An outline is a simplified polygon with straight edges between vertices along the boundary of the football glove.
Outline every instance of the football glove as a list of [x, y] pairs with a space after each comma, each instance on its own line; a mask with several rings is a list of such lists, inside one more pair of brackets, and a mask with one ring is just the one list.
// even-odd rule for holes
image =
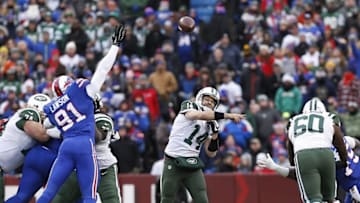
[[120, 46], [123, 41], [124, 41], [126, 34], [125, 26], [121, 24], [121, 25], [115, 27], [115, 30], [112, 36], [112, 41], [113, 45]]
[[219, 125], [217, 121], [215, 120], [211, 121], [208, 121], [207, 124], [211, 132], [211, 134], [214, 134], [219, 132]]

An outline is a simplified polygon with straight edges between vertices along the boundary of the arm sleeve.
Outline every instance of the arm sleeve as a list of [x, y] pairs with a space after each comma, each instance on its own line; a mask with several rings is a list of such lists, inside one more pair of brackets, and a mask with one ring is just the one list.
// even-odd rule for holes
[[92, 98], [94, 98], [96, 93], [98, 93], [105, 80], [108, 73], [111, 69], [116, 59], [119, 47], [112, 45], [109, 51], [101, 60], [98, 64], [95, 71], [90, 83], [86, 88], [87, 94]]

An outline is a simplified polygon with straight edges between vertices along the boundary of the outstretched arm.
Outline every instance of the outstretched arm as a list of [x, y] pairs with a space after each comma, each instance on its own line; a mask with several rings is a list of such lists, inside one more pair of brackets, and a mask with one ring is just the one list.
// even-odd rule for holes
[[266, 168], [273, 170], [278, 174], [284, 177], [288, 177], [287, 178], [296, 180], [295, 168], [293, 167], [284, 167], [279, 165], [275, 163], [269, 153], [268, 155], [267, 153], [266, 158], [257, 160], [257, 164], [259, 167]]
[[116, 27], [114, 32], [112, 36], [113, 45], [111, 47], [109, 51], [100, 61], [97, 66], [94, 74], [89, 85], [86, 88], [87, 93], [90, 97], [95, 98], [95, 94], [99, 92], [105, 80], [108, 73], [111, 69], [116, 59], [119, 48], [119, 47], [125, 38], [126, 33], [124, 24]]

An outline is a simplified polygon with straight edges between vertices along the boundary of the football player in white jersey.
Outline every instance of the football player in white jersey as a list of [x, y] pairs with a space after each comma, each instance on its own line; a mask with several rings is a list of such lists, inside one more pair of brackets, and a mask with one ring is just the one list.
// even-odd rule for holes
[[50, 138], [46, 133], [46, 129], [42, 125], [42, 109], [44, 105], [50, 102], [50, 98], [46, 95], [42, 94], [35, 94], [29, 98], [26, 108], [21, 109], [16, 112], [8, 121], [0, 139], [0, 168], [5, 172], [9, 172], [15, 169], [20, 166], [23, 162], [25, 154], [28, 150], [36, 144], [36, 141], [45, 142]]
[[[1, 178], [0, 185], [0, 202], [3, 202], [4, 197], [3, 192], [3, 172], [9, 172], [17, 168], [22, 164], [24, 160], [25, 154], [29, 149], [35, 145], [36, 141], [44, 142], [50, 139], [46, 133], [46, 129], [42, 128], [42, 107], [49, 102], [50, 102], [50, 98], [46, 95], [42, 94], [35, 94], [29, 98], [26, 108], [19, 109], [9, 120], [6, 120], [6, 128], [2, 130], [0, 138], [0, 174]], [[2, 122], [2, 128], [5, 124]]]
[[[289, 159], [292, 166], [295, 166], [297, 182], [303, 202], [319, 203], [322, 202], [335, 202], [336, 192], [336, 182], [335, 184], [336, 169], [332, 146], [334, 146], [338, 152], [340, 157], [339, 168], [346, 168], [347, 164], [347, 152], [341, 131], [334, 118], [327, 110], [319, 98], [313, 98], [304, 105], [302, 113], [290, 119], [289, 123], [288, 134], [289, 141], [288, 143]], [[290, 176], [294, 176], [294, 171], [290, 174], [288, 169], [282, 168], [286, 170], [280, 170], [285, 174], [287, 170]]]
[[227, 113], [216, 112], [216, 109], [219, 104], [220, 97], [218, 92], [215, 88], [209, 87], [205, 87], [198, 92], [194, 101], [187, 100], [182, 102], [180, 111], [174, 121], [171, 131], [168, 144], [165, 149], [165, 158], [163, 172], [161, 178], [161, 203], [171, 203], [174, 201], [179, 185], [182, 184], [188, 189], [195, 203], [207, 203], [208, 199], [206, 189], [206, 184], [202, 170], [203, 164], [199, 157], [199, 153], [202, 145], [205, 145], [206, 154], [211, 157], [215, 156], [219, 146], [218, 135], [218, 124], [215, 120], [228, 119], [238, 122], [245, 117], [241, 114]]

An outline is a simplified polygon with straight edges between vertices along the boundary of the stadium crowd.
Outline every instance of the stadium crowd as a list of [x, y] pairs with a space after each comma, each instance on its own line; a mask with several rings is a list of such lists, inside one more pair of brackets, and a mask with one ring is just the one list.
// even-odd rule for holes
[[[181, 101], [192, 98], [201, 87], [214, 86], [220, 91], [221, 103], [217, 111], [247, 114], [247, 119], [238, 123], [220, 122], [221, 147], [217, 157], [210, 159], [203, 156], [207, 173], [220, 172], [265, 172], [255, 166], [256, 156], [261, 152], [270, 152], [276, 162], [284, 166], [289, 166], [285, 144], [286, 137], [285, 128], [288, 119], [299, 112], [304, 103], [310, 98], [319, 97], [327, 106], [328, 110], [339, 114], [345, 135], [360, 138], [360, 114], [358, 110], [360, 102], [360, 28], [359, 1], [355, 0], [236, 0], [151, 0], [147, 1], [125, 0], [72, 1], [68, 0], [9, 0], [1, 2], [0, 13], [0, 118], [7, 118], [24, 105], [29, 97], [35, 93], [45, 93], [52, 96], [51, 84], [55, 77], [64, 74], [76, 77], [91, 78], [97, 62], [111, 46], [110, 36], [115, 25], [121, 22], [126, 23], [127, 33], [125, 42], [119, 53], [119, 59], [115, 64], [102, 89], [103, 110], [113, 118], [116, 130], [121, 138], [111, 143], [111, 147], [118, 160], [119, 173], [150, 172], [154, 162], [162, 159], [172, 123]], [[187, 14], [195, 19], [196, 27], [193, 33], [180, 32], [177, 28], [178, 18]]]

